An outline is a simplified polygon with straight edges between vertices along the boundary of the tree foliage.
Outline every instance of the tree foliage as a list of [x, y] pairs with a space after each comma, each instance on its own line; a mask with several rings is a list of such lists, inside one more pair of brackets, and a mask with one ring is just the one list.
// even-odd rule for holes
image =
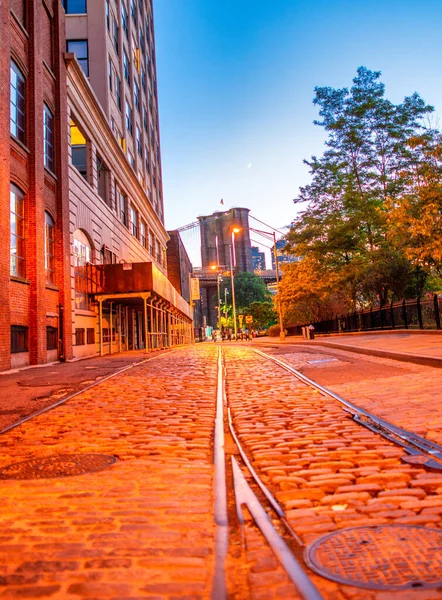
[[[258, 276], [253, 273], [245, 272], [240, 272], [234, 276], [235, 296], [235, 303], [237, 311], [238, 312], [249, 307], [254, 302], [263, 302], [269, 299], [269, 293], [263, 280]], [[227, 289], [229, 302], [230, 306], [232, 301], [232, 295], [231, 282], [230, 278], [226, 278], [223, 282], [221, 292], [221, 298], [224, 294], [224, 289]]]
[[[385, 86], [380, 80], [381, 73], [360, 67], [350, 89], [315, 88], [314, 104], [319, 108], [320, 120], [314, 122], [328, 133], [324, 154], [305, 162], [310, 167], [311, 182], [301, 189], [295, 202], [302, 210], [295, 219], [287, 238], [289, 251], [301, 257], [301, 262], [286, 271], [281, 286], [281, 298], [287, 317], [297, 322], [330, 317], [339, 306], [353, 308], [372, 302], [382, 303], [393, 297], [400, 298], [416, 279], [415, 270], [430, 261], [424, 249], [422, 228], [428, 231], [428, 223], [441, 208], [440, 183], [441, 156], [435, 149], [435, 131], [425, 125], [425, 117], [434, 110], [415, 92], [396, 105], [385, 97]], [[424, 178], [433, 182], [432, 187], [421, 185]], [[436, 257], [435, 248], [430, 248], [432, 256]]]

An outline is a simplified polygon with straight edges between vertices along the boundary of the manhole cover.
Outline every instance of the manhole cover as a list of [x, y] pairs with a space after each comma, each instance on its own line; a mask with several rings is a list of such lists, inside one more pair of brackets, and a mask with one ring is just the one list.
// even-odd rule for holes
[[417, 526], [394, 525], [349, 528], [321, 537], [304, 550], [306, 562], [315, 572], [327, 578], [341, 583], [358, 587], [383, 590], [397, 590], [409, 588], [422, 589], [442, 586], [442, 530]]
[[0, 479], [11, 479], [16, 480], [39, 479], [65, 477], [81, 475], [86, 473], [95, 472], [106, 468], [115, 463], [117, 459], [112, 456], [97, 454], [72, 454], [41, 458], [37, 458], [22, 462], [8, 465], [0, 469]]

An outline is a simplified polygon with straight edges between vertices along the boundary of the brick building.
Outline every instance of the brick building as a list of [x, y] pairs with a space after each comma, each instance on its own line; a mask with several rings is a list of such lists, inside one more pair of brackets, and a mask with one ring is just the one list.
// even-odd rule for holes
[[71, 354], [70, 304], [67, 169], [66, 90], [66, 77], [63, 53], [65, 46], [64, 10], [58, 0], [1, 0], [0, 5], [0, 39], [2, 43], [0, 62], [0, 236], [2, 243], [0, 258], [0, 370], [48, 362]]

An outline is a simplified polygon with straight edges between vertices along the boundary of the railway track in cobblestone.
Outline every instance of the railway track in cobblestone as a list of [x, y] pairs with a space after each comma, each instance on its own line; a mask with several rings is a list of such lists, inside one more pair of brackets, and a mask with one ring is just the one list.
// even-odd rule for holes
[[[265, 435], [256, 437], [251, 426], [244, 427], [244, 418], [252, 419], [243, 405], [254, 392], [253, 386], [243, 385], [247, 368], [238, 376], [230, 375], [237, 398], [232, 402], [227, 373], [233, 367], [222, 362], [224, 353], [220, 348], [218, 362], [218, 404], [215, 447], [217, 511], [215, 515], [218, 526], [217, 549], [217, 565], [213, 586], [212, 599], [255, 597], [251, 589], [248, 596], [230, 592], [237, 584], [237, 576], [230, 573], [233, 544], [242, 548], [233, 567], [238, 571], [238, 557], [246, 561], [259, 536], [260, 550], [277, 558], [289, 584], [279, 597], [304, 599], [345, 598], [350, 587], [354, 598], [377, 598], [377, 593], [388, 590], [440, 588], [433, 598], [442, 598], [442, 531], [427, 526], [437, 522], [442, 528], [442, 478], [438, 480], [437, 497], [431, 487], [425, 499], [417, 486], [402, 490], [411, 478], [408, 473], [415, 475], [424, 487], [432, 481], [430, 472], [442, 471], [442, 447], [383, 420], [312, 381], [279, 359], [256, 350], [255, 355], [278, 366], [321, 397], [337, 401], [343, 419], [367, 430], [361, 437], [363, 458], [371, 458], [370, 450], [377, 442], [383, 451], [385, 470], [379, 473], [380, 485], [367, 480], [378, 469], [376, 457], [364, 462], [362, 467], [354, 469], [348, 448], [343, 447], [343, 459], [338, 459], [338, 441], [321, 437], [324, 449], [317, 458], [307, 452], [305, 458], [299, 450], [311, 446], [304, 438], [288, 437], [292, 446], [276, 460], [282, 444], [278, 444], [277, 433], [265, 428], [269, 423], [279, 421], [278, 410], [285, 413], [281, 419], [288, 423], [283, 399], [278, 399], [278, 406], [258, 411], [254, 416]], [[396, 454], [384, 449], [386, 444], [396, 444], [405, 469], [398, 474]], [[413, 511], [399, 510], [402, 504], [412, 506], [419, 496], [418, 506], [424, 513], [412, 518]], [[318, 401], [307, 418], [314, 420], [315, 409], [319, 410]], [[320, 435], [315, 432], [313, 447], [317, 448]], [[248, 378], [266, 377], [249, 371]], [[253, 354], [248, 350], [234, 349], [236, 353]], [[384, 555], [384, 548], [392, 547], [393, 551]], [[433, 508], [434, 513], [425, 513], [426, 508]], [[297, 427], [303, 429], [302, 418]], [[376, 442], [380, 434], [384, 441]], [[290, 377], [283, 381], [288, 386]]]

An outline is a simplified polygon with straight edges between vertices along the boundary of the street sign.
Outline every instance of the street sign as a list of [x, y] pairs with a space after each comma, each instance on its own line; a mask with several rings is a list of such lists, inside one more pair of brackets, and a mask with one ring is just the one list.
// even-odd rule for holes
[[250, 315], [246, 315], [245, 319], [246, 323], [252, 323], [253, 321], [253, 317]]
[[190, 278], [191, 290], [191, 300], [200, 300], [200, 283], [198, 278]]

